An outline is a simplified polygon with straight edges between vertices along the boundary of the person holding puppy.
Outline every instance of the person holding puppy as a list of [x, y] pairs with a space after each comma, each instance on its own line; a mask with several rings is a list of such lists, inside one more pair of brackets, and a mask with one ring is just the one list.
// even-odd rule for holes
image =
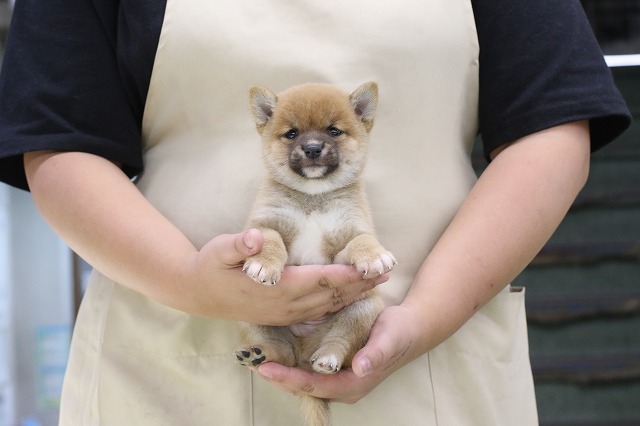
[[[334, 424], [527, 425], [537, 423], [523, 305], [524, 292], [509, 285], [554, 231], [587, 178], [590, 152], [611, 141], [629, 125], [629, 113], [613, 82], [577, 0], [557, 2], [438, 0], [427, 2], [276, 2], [144, 1], [22, 0], [17, 2], [0, 80], [0, 176], [3, 181], [31, 191], [42, 214], [69, 245], [96, 268], [78, 316], [64, 388], [60, 422], [64, 425], [209, 425], [266, 425], [297, 424], [296, 394], [304, 393], [349, 404], [333, 404]], [[259, 286], [242, 272], [243, 262], [262, 249], [263, 237], [256, 229], [242, 230], [262, 176], [260, 147], [247, 109], [247, 89], [256, 83], [278, 90], [306, 82], [330, 83], [348, 89], [370, 79], [379, 82], [379, 106], [370, 144], [365, 182], [379, 239], [399, 261], [391, 274], [368, 280], [349, 265], [287, 266], [276, 286]], [[233, 364], [237, 320], [264, 325], [284, 325], [313, 320], [345, 306], [376, 285], [388, 305], [374, 325], [367, 345], [355, 355], [351, 368], [329, 376], [267, 363], [252, 373]], [[468, 157], [478, 131], [491, 164], [477, 180]]]

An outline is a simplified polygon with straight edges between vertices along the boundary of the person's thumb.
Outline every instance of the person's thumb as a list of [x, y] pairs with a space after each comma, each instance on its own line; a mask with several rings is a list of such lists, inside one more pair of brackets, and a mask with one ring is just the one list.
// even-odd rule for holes
[[244, 262], [249, 257], [261, 251], [264, 241], [262, 234], [258, 229], [248, 229], [241, 233], [221, 235], [216, 238], [215, 251], [217, 251], [219, 260], [224, 264], [228, 266], [235, 267]]
[[395, 347], [388, 334], [384, 333], [379, 323], [373, 329], [368, 342], [354, 357], [352, 361], [352, 371], [359, 377], [363, 377], [373, 372], [385, 368], [387, 362], [392, 358], [395, 351]]

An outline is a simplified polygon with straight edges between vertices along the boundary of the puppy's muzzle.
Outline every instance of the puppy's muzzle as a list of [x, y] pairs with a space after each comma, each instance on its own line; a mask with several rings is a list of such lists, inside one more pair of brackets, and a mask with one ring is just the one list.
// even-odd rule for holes
[[290, 148], [289, 162], [289, 166], [293, 171], [301, 176], [308, 178], [322, 178], [332, 173], [338, 166], [340, 159], [338, 148], [334, 142], [326, 135], [319, 132], [308, 132], [302, 134]]
[[306, 157], [313, 160], [320, 157], [324, 148], [324, 143], [313, 140], [302, 146], [302, 150], [304, 151]]

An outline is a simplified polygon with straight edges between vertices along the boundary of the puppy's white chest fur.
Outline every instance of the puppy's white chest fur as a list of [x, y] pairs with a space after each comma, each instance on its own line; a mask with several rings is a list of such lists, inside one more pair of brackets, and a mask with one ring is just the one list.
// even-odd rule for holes
[[313, 211], [308, 214], [298, 211], [293, 210], [289, 212], [294, 220], [297, 231], [293, 237], [289, 249], [289, 256], [288, 263], [293, 264], [325, 264], [332, 263], [333, 259], [328, 258], [325, 248], [327, 240], [327, 235], [335, 233], [344, 219], [344, 212], [336, 209], [322, 212]]

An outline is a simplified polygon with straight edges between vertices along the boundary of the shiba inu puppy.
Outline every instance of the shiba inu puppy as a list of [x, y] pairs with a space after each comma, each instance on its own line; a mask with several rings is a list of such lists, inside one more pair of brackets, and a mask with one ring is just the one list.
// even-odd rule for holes
[[[369, 81], [349, 94], [333, 86], [324, 84], [307, 84], [293, 87], [277, 95], [262, 87], [253, 87], [250, 91], [250, 105], [263, 145], [263, 155], [268, 175], [255, 203], [248, 226], [260, 229], [265, 239], [262, 251], [246, 260], [244, 271], [257, 282], [266, 285], [276, 285], [285, 265], [322, 264], [352, 264], [366, 277], [374, 277], [391, 270], [396, 263], [395, 257], [376, 240], [361, 177], [366, 159], [369, 133], [373, 125], [378, 96], [377, 84]], [[242, 345], [234, 352], [240, 364], [254, 367], [269, 361], [331, 374], [350, 364], [352, 357], [367, 341], [372, 326], [384, 305], [372, 289], [360, 300], [333, 314], [329, 314], [318, 321], [284, 327], [243, 324], [241, 328]], [[329, 401], [311, 397], [302, 397], [302, 410], [308, 426], [329, 425]]]

